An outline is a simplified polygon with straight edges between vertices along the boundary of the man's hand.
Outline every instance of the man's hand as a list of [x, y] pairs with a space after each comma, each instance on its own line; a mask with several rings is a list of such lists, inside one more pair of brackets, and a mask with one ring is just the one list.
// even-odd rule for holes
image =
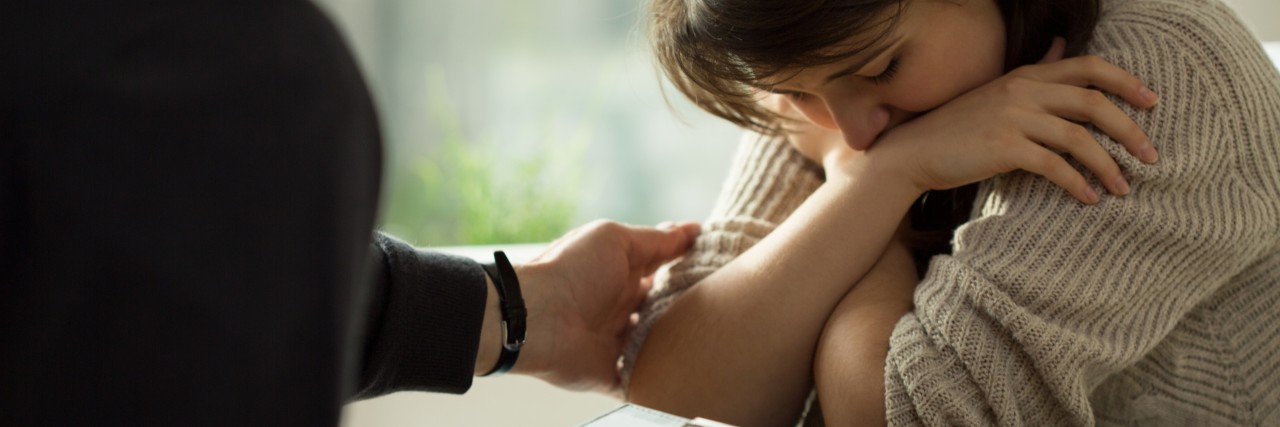
[[701, 230], [696, 222], [661, 226], [657, 228], [637, 227], [605, 221], [597, 221], [569, 232], [528, 263], [516, 267], [529, 312], [527, 342], [515, 367], [514, 372], [535, 376], [561, 388], [616, 394], [619, 390], [618, 360], [631, 328], [631, 316], [643, 301], [651, 283], [651, 276], [658, 267], [684, 254]]

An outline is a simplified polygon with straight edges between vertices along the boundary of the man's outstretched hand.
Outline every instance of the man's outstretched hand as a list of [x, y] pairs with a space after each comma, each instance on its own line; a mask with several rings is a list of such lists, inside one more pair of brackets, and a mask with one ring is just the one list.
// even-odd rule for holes
[[[561, 388], [616, 394], [621, 386], [617, 364], [632, 325], [631, 316], [643, 301], [651, 284], [652, 275], [658, 267], [684, 254], [701, 230], [697, 223], [665, 224], [656, 228], [632, 226], [606, 221], [597, 221], [573, 230], [551, 244], [548, 249], [527, 263], [514, 266], [529, 310], [527, 340], [513, 371], [538, 377]], [[483, 338], [478, 369], [487, 368], [486, 353], [495, 354], [501, 338]], [[493, 330], [487, 317], [485, 331]]]

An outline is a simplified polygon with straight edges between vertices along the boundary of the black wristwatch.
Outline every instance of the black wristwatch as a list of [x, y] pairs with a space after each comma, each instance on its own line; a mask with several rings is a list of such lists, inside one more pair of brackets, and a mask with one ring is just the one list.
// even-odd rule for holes
[[513, 368], [518, 358], [520, 350], [526, 341], [527, 313], [522, 296], [518, 279], [512, 266], [503, 251], [495, 251], [494, 256], [495, 262], [481, 265], [493, 283], [499, 299], [499, 304], [502, 320], [503, 344], [498, 360], [493, 369], [481, 376], [487, 376], [506, 373]]

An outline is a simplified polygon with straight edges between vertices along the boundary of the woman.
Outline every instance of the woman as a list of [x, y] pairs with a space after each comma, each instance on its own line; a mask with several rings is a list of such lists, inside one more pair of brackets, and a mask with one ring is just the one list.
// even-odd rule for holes
[[[1028, 1], [958, 0], [850, 1], [655, 0], [652, 13], [657, 51], [675, 85], [709, 111], [760, 132], [787, 126], [790, 146], [776, 138], [750, 139], [696, 248], [663, 278], [630, 352], [634, 362], [629, 391], [632, 401], [666, 410], [747, 425], [785, 425], [802, 412], [806, 392], [815, 385], [827, 423], [1054, 425], [1224, 425], [1280, 423], [1279, 333], [1280, 265], [1280, 79], [1256, 42], [1223, 4], [1208, 0]], [[918, 287], [906, 239], [891, 236], [922, 190], [953, 188], [1018, 168], [1048, 177], [1016, 172], [983, 182], [970, 220], [956, 231], [951, 255], [934, 257]], [[1121, 197], [1098, 197], [1089, 187], [1099, 184]], [[1048, 149], [1068, 153], [1076, 165], [1068, 167]], [[1163, 93], [1158, 108], [1141, 81]], [[1119, 106], [1099, 97], [1101, 91], [1120, 97]], [[777, 94], [752, 98], [755, 88]], [[1162, 149], [1157, 157], [1147, 137]]]

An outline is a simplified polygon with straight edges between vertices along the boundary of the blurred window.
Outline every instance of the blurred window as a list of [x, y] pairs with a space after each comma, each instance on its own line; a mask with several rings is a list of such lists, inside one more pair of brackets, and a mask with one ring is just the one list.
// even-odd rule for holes
[[667, 106], [639, 18], [643, 2], [631, 0], [317, 0], [341, 28], [356, 52], [379, 108], [387, 151], [382, 213], [383, 229], [421, 245], [463, 245], [549, 241], [574, 226], [601, 216], [642, 225], [667, 220], [700, 220], [710, 212], [740, 134], [733, 126], [697, 110], [670, 89], [671, 107]]

